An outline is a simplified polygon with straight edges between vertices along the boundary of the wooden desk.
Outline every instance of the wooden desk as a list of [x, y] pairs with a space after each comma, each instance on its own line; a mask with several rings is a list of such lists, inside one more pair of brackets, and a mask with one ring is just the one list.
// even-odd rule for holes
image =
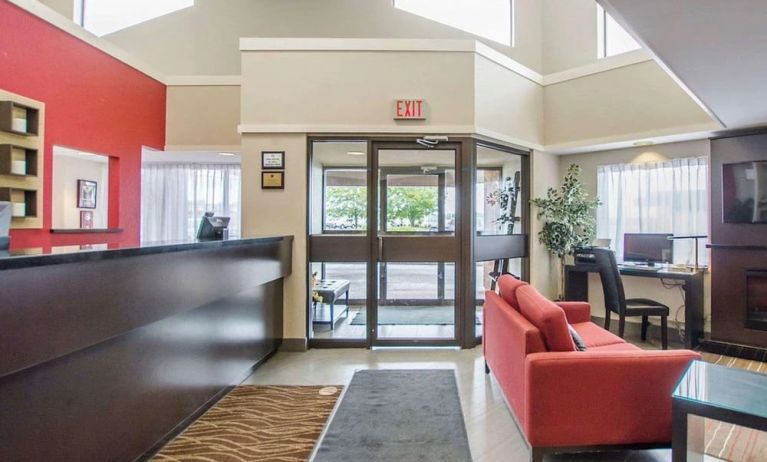
[[[683, 282], [685, 305], [685, 347], [690, 348], [695, 348], [704, 334], [704, 296], [703, 271], [681, 272], [664, 270], [652, 271], [642, 269], [620, 266], [620, 275], [679, 281]], [[597, 265], [591, 264], [579, 264], [577, 265], [566, 265], [565, 270], [565, 299], [575, 301], [588, 301], [588, 274], [599, 272]]]

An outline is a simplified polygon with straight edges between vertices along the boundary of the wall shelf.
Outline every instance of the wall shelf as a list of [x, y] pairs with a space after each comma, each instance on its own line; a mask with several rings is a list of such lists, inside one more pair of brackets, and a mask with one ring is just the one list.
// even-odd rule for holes
[[27, 218], [35, 218], [38, 216], [37, 201], [37, 190], [6, 187], [4, 188], [0, 187], [0, 201], [7, 201], [16, 204], [25, 203], [25, 214], [22, 216], [12, 216], [13, 221]]
[[[9, 175], [17, 177], [38, 177], [38, 150], [21, 146], [10, 144], [0, 144], [0, 175]], [[14, 173], [13, 162], [23, 162], [25, 174]]]
[[12, 217], [11, 229], [42, 229], [42, 208], [44, 165], [43, 161], [44, 137], [44, 116], [45, 104], [4, 90], [0, 90], [0, 201], [9, 201], [16, 204], [16, 212], [21, 213], [23, 208], [24, 215]]
[[23, 136], [36, 136], [39, 132], [39, 122], [40, 118], [39, 109], [13, 100], [0, 101], [0, 130], [16, 135]]

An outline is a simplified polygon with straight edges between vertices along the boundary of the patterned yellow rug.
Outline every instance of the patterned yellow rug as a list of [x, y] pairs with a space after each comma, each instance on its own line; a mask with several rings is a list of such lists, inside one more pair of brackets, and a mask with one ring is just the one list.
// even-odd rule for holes
[[165, 447], [151, 461], [159, 462], [302, 462], [308, 459], [340, 395], [342, 387], [296, 386], [238, 386]]
[[[738, 462], [762, 462], [767, 461], [767, 433], [722, 422], [706, 419], [705, 423], [706, 435], [706, 454], [722, 460]], [[702, 352], [705, 361], [723, 366], [740, 368], [756, 372], [767, 373], [767, 363]]]

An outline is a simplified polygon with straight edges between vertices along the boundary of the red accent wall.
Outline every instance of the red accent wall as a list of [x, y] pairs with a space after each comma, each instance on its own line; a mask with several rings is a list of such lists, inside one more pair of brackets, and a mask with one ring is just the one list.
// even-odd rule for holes
[[[0, 0], [0, 88], [45, 103], [43, 228], [32, 230], [12, 230], [12, 248], [44, 247], [82, 243], [117, 243], [130, 245], [138, 243], [140, 230], [140, 175], [142, 146], [160, 149], [164, 147], [165, 132], [166, 89], [165, 85], [5, 0]], [[52, 222], [52, 148], [54, 144], [110, 156], [109, 226], [123, 228], [120, 234], [87, 234], [67, 235], [50, 233]]]

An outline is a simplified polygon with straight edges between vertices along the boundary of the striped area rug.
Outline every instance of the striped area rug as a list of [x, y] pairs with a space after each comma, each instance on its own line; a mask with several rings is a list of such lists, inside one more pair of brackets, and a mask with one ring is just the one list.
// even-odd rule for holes
[[[748, 462], [760, 462], [767, 461], [767, 433], [722, 422], [706, 419], [705, 423], [706, 435], [706, 454], [725, 461]], [[767, 373], [767, 363], [702, 352], [703, 359], [708, 362], [725, 366], [739, 368], [756, 372]]]
[[177, 437], [169, 443], [151, 460], [157, 462], [301, 462], [308, 459], [340, 395], [342, 387], [296, 386], [238, 386]]

